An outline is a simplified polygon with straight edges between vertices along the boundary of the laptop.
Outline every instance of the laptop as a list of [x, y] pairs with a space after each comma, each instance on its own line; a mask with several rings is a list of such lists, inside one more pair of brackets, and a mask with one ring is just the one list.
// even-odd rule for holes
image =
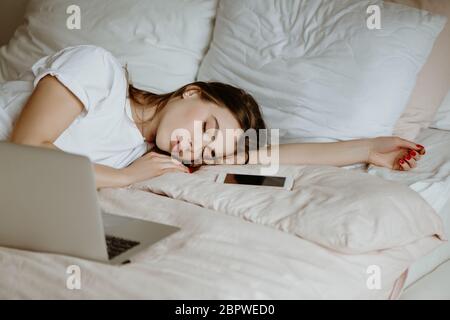
[[116, 265], [130, 262], [130, 258], [141, 250], [176, 232], [179, 228], [154, 222], [124, 217], [101, 212], [95, 184], [94, 168], [89, 158], [52, 149], [14, 144], [7, 142], [0, 142], [0, 246], [35, 251], [67, 255]]

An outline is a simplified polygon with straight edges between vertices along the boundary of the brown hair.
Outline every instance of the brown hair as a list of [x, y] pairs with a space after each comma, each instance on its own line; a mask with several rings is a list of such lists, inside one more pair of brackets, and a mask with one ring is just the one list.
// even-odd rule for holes
[[[264, 121], [258, 104], [250, 94], [241, 89], [225, 83], [217, 82], [209, 82], [197, 81], [186, 85], [172, 92], [164, 94], [158, 94], [142, 90], [135, 87], [129, 83], [129, 97], [138, 104], [143, 105], [153, 105], [156, 109], [154, 116], [164, 108], [170, 100], [177, 97], [181, 97], [189, 86], [197, 86], [200, 90], [200, 98], [214, 103], [221, 107], [227, 108], [233, 115], [243, 130], [253, 129], [257, 130], [266, 129], [266, 125]], [[245, 151], [248, 163], [248, 150], [249, 148], [248, 141], [245, 141], [246, 150]], [[257, 134], [257, 139], [260, 137]]]

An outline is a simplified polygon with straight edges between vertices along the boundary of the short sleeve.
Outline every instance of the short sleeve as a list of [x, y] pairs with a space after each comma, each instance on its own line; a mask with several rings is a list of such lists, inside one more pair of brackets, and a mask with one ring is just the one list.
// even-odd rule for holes
[[110, 52], [100, 47], [88, 45], [80, 45], [82, 46], [68, 47], [58, 52], [53, 55], [42, 58], [31, 67], [35, 77], [33, 84], [35, 88], [39, 81], [48, 74], [54, 76], [80, 100], [88, 113], [97, 105], [107, 98], [113, 88], [117, 75], [118, 69], [122, 70], [120, 65]]

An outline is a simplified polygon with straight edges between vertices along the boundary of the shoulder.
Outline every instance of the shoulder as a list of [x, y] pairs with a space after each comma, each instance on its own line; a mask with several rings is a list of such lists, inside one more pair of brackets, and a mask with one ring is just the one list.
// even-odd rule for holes
[[[47, 75], [51, 75], [55, 77], [65, 86], [81, 100], [87, 110], [91, 109], [107, 99], [114, 92], [120, 92], [125, 86], [125, 72], [118, 60], [114, 57], [112, 53], [102, 47], [91, 45], [79, 45], [65, 48], [52, 55], [43, 58], [34, 64], [32, 68], [35, 77], [34, 82], [35, 88], [39, 81]], [[96, 108], [98, 112], [101, 109]]]
[[79, 45], [77, 46], [68, 47], [60, 51], [63, 54], [67, 54], [67, 53], [80, 58], [91, 59], [102, 59], [110, 63], [116, 63], [120, 65], [118, 61], [111, 52], [104, 48], [99, 46], [91, 45]]
[[93, 45], [79, 45], [77, 46], [67, 47], [59, 51], [52, 55], [47, 56], [41, 59], [32, 66], [33, 71], [40, 68], [59, 68], [63, 67], [70, 68], [72, 67], [80, 70], [95, 71], [101, 68], [114, 68], [112, 69], [122, 68], [120, 63], [111, 52], [101, 47]]

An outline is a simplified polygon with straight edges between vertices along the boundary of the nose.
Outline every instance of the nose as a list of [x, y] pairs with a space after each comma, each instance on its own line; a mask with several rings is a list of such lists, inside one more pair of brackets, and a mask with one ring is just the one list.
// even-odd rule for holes
[[212, 141], [207, 137], [203, 136], [201, 141], [198, 141], [198, 143], [194, 143], [190, 137], [187, 137], [176, 135], [177, 140], [173, 143], [175, 143], [173, 147], [177, 144], [179, 144], [178, 148], [181, 157], [185, 158], [190, 158], [192, 161], [201, 158], [203, 153], [204, 148], [208, 146]]
[[203, 135], [202, 139], [196, 142], [189, 139], [185, 152], [189, 152], [185, 155], [187, 156], [189, 153], [189, 157], [190, 155], [192, 161], [194, 161], [202, 158], [205, 148], [206, 148], [210, 145], [211, 141]]
[[190, 139], [186, 137], [183, 137], [177, 136], [177, 140], [179, 145], [180, 150], [182, 150], [185, 152], [190, 151], [192, 148], [192, 143]]

